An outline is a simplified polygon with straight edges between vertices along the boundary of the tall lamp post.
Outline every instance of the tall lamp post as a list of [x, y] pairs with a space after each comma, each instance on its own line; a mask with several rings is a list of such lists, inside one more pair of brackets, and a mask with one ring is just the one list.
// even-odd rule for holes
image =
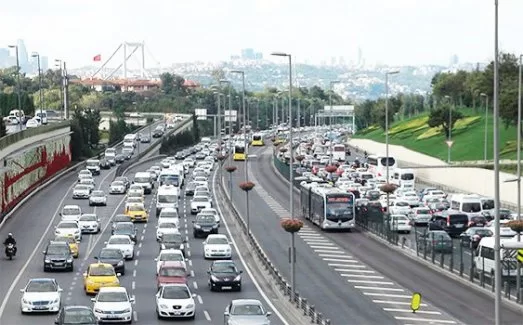
[[[222, 154], [222, 138], [221, 131], [222, 127], [221, 123], [222, 117], [222, 112], [220, 106], [218, 109], [218, 123], [219, 133], [220, 131], [218, 138], [220, 151], [219, 154]], [[223, 79], [219, 81], [221, 86], [223, 84], [228, 86], [229, 88], [229, 96], [230, 94], [230, 81], [228, 80]], [[226, 104], [225, 101], [225, 95], [224, 97], [224, 101], [223, 106], [225, 111]], [[225, 121], [224, 119], [224, 123], [225, 125]], [[230, 115], [230, 110], [229, 113]]]
[[[447, 163], [450, 164], [451, 162], [451, 156], [452, 136], [452, 106], [449, 106], [449, 111], [448, 130], [448, 135], [447, 139], [448, 151]], [[447, 95], [446, 95], [443, 97], [449, 101], [451, 100], [451, 97]]]
[[[290, 156], [289, 162], [290, 170], [289, 180], [290, 204], [290, 215], [291, 219], [294, 219], [293, 182], [294, 184], [293, 175], [293, 153], [293, 140], [292, 117], [292, 55], [288, 53], [279, 52], [275, 52], [270, 55], [282, 57], [288, 57], [289, 71], [289, 109], [288, 113], [289, 117], [289, 134]], [[291, 240], [289, 253], [290, 257], [291, 271], [291, 299], [295, 299], [294, 298], [296, 290], [295, 279], [295, 265], [296, 261], [295, 240], [295, 234], [293, 231], [291, 234]]]
[[[329, 88], [329, 104], [330, 108], [329, 117], [329, 131], [330, 129], [329, 139], [332, 135], [332, 126], [333, 108], [332, 95], [333, 89], [333, 85], [338, 83], [341, 81], [337, 80], [333, 80], [335, 81], [330, 81]], [[333, 158], [332, 147], [330, 151], [329, 164], [332, 165], [332, 156]]]
[[484, 93], [482, 93], [481, 92], [480, 97], [485, 98], [485, 121], [484, 140], [484, 161], [487, 162], [488, 158], [488, 153], [487, 155], [488, 149], [488, 95]]
[[[19, 50], [18, 45], [8, 45], [9, 48], [14, 48], [15, 50], [17, 72], [16, 70], [17, 76], [17, 86], [16, 88], [17, 92], [18, 110], [20, 111], [22, 110], [21, 99], [21, 95], [20, 74], [20, 68], [21, 70], [19, 59]], [[21, 115], [20, 118], [20, 130], [24, 129], [23, 128], [23, 122], [21, 119]]]
[[59, 107], [60, 113], [62, 116], [63, 119], [63, 85], [62, 66], [62, 60], [60, 59], [55, 59], [55, 68], [56, 66], [59, 70], [60, 76], [60, 92], [59, 90], [60, 96], [59, 94], [60, 101], [60, 105]]
[[241, 74], [242, 78], [242, 106], [243, 124], [244, 144], [244, 148], [246, 157], [245, 162], [245, 182], [249, 181], [248, 180], [248, 152], [247, 143], [248, 145], [247, 137], [246, 116], [245, 94], [245, 75], [244, 71], [238, 70], [231, 70], [230, 72], [232, 73]]
[[38, 70], [39, 84], [39, 91], [40, 109], [40, 122], [43, 126], [43, 101], [42, 82], [42, 76], [40, 56], [39, 53], [36, 52], [32, 54], [32, 57], [36, 57], [37, 59]]
[[[390, 184], [390, 180], [389, 169], [390, 169], [389, 165], [389, 112], [388, 114], [389, 108], [389, 88], [388, 84], [390, 75], [394, 75], [399, 73], [399, 71], [390, 71], [385, 73], [385, 124], [386, 146], [386, 158], [387, 162], [386, 169], [386, 182]], [[391, 216], [390, 215], [389, 210], [390, 205], [389, 198], [390, 194], [388, 191], [386, 197], [387, 211], [387, 215]], [[390, 222], [387, 223], [390, 225]]]

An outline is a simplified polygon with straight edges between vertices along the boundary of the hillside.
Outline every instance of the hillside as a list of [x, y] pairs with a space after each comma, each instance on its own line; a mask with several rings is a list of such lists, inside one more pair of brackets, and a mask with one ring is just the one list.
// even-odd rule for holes
[[[447, 148], [446, 139], [443, 130], [439, 128], [430, 128], [427, 123], [428, 119], [428, 113], [410, 119], [393, 123], [390, 128], [390, 144], [401, 145], [405, 147], [446, 161], [447, 159]], [[474, 160], [483, 160], [484, 156], [484, 141], [485, 119], [484, 115], [479, 115], [468, 109], [459, 109], [466, 116], [462, 119], [457, 121], [452, 132], [452, 139], [454, 142], [452, 147], [451, 158], [452, 161]], [[512, 126], [506, 128], [502, 125], [500, 131], [501, 159], [515, 159], [516, 155], [516, 128]], [[385, 135], [383, 130], [377, 126], [373, 126], [360, 131], [353, 138], [363, 138], [381, 142], [385, 142]], [[488, 160], [493, 158], [493, 141], [492, 128], [493, 118], [490, 114], [488, 118]]]

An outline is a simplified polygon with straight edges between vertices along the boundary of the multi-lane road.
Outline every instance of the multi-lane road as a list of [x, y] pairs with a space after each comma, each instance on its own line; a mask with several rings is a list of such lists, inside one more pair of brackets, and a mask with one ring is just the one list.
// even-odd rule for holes
[[[297, 256], [297, 291], [307, 299], [336, 324], [352, 323], [356, 324], [379, 323], [422, 324], [493, 323], [492, 298], [478, 292], [459, 282], [428, 268], [357, 231], [349, 233], [323, 232], [306, 222], [296, 242]], [[289, 186], [275, 172], [272, 166], [272, 148], [262, 148], [253, 150], [257, 157], [249, 162], [249, 178], [257, 185], [249, 195], [251, 206], [251, 228], [273, 262], [288, 280], [290, 275], [287, 253], [290, 236], [279, 228], [278, 222], [281, 217], [289, 216]], [[411, 292], [422, 292], [424, 305], [414, 316], [409, 308]], [[521, 316], [510, 308], [503, 306], [503, 317], [505, 324], [521, 324]], [[246, 215], [245, 196], [237, 187], [233, 191], [234, 202], [243, 215]], [[236, 184], [244, 178], [244, 164], [238, 163], [238, 169], [234, 174]], [[296, 211], [299, 211], [299, 198], [296, 194], [294, 198]]]
[[[72, 304], [91, 305], [90, 297], [85, 294], [83, 288], [83, 273], [89, 264], [95, 262], [94, 258], [104, 245], [110, 234], [112, 216], [123, 212], [125, 195], [109, 195], [106, 207], [88, 207], [88, 200], [72, 200], [72, 187], [76, 182], [76, 174], [70, 174], [54, 183], [36, 195], [20, 208], [0, 231], [2, 238], [9, 232], [13, 232], [18, 242], [19, 252], [14, 261], [0, 260], [3, 275], [0, 279], [0, 292], [4, 293], [0, 304], [0, 324], [12, 325], [28, 323], [36, 324], [52, 324], [55, 315], [22, 316], [20, 312], [20, 290], [30, 278], [44, 277], [55, 277], [63, 289], [63, 303]], [[211, 292], [207, 286], [208, 278], [207, 271], [211, 263], [203, 258], [202, 239], [193, 239], [192, 234], [192, 221], [194, 217], [190, 215], [190, 198], [181, 197], [180, 202], [180, 212], [181, 216], [180, 229], [188, 241], [188, 263], [190, 274], [188, 284], [197, 297], [196, 320], [183, 323], [198, 324], [222, 324], [224, 308], [231, 299], [246, 298], [260, 299], [273, 312], [272, 323], [278, 325], [285, 324], [263, 298], [250, 277], [244, 271], [242, 292]], [[155, 258], [159, 252], [159, 246], [156, 240], [156, 219], [153, 214], [148, 223], [138, 225], [138, 242], [135, 248], [135, 259], [126, 263], [126, 272], [119, 280], [136, 299], [133, 318], [135, 323], [148, 325], [164, 323], [156, 318], [154, 297], [156, 292]], [[79, 258], [75, 260], [75, 272], [44, 273], [42, 267], [43, 260], [42, 252], [48, 240], [53, 239], [54, 227], [59, 221], [59, 212], [64, 204], [78, 204], [85, 213], [94, 212], [101, 218], [102, 232], [96, 235], [84, 235], [80, 248]], [[106, 191], [114, 177], [115, 167], [95, 177], [99, 188]], [[159, 161], [153, 161], [141, 164], [129, 169], [126, 174], [130, 179], [137, 171], [143, 171]], [[146, 206], [151, 211], [155, 211], [154, 192], [146, 197]], [[238, 254], [233, 249], [233, 260], [237, 262], [239, 269], [245, 270], [245, 266], [237, 259]], [[220, 228], [220, 233], [229, 234], [225, 225]]]

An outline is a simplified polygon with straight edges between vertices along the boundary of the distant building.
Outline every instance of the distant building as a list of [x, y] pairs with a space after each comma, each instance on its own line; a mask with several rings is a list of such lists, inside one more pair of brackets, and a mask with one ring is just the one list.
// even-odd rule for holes
[[255, 55], [255, 59], [258, 60], [263, 60], [263, 53], [261, 52], [256, 52]]
[[120, 89], [122, 92], [126, 91], [130, 91], [141, 92], [149, 90], [156, 89], [160, 87], [161, 83], [160, 81], [150, 80], [126, 80], [122, 79], [108, 80], [91, 78], [87, 79], [75, 79], [70, 81], [71, 83], [80, 84], [91, 88], [97, 91], [102, 92], [100, 91], [116, 90]]
[[449, 66], [454, 66], [459, 64], [459, 57], [455, 54], [453, 55], [452, 55], [450, 59]]
[[255, 60], [256, 58], [256, 56], [254, 50], [255, 49], [249, 48], [245, 49], [242, 49], [241, 52], [241, 58], [244, 60]]
[[43, 72], [47, 71], [49, 69], [48, 64], [49, 61], [47, 56], [41, 56], [40, 60], [41, 62], [40, 61], [41, 68]]
[[9, 67], [9, 49], [5, 48], [0, 48], [0, 68], [5, 68]]
[[31, 72], [31, 64], [29, 60], [29, 56], [24, 42], [21, 38], [17, 42], [18, 49], [19, 63], [20, 66], [22, 71], [27, 73]]

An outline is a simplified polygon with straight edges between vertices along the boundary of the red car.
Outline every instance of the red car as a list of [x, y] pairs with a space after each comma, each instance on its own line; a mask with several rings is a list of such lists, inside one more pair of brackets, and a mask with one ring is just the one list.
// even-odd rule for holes
[[158, 288], [163, 285], [168, 284], [178, 283], [183, 284], [187, 284], [187, 270], [181, 262], [177, 261], [164, 261], [160, 267], [157, 277], [157, 284]]

